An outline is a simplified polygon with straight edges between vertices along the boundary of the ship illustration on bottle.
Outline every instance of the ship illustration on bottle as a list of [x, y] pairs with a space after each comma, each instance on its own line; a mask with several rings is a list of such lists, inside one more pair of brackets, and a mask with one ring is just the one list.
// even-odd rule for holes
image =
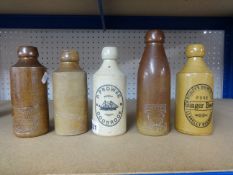
[[105, 100], [102, 105], [99, 105], [100, 109], [100, 110], [111, 111], [116, 110], [119, 106], [113, 102], [111, 101], [107, 101]]

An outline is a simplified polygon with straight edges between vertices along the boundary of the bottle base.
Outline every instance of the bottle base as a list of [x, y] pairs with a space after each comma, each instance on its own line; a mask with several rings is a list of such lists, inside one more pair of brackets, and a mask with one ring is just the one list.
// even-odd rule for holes
[[21, 138], [31, 138], [36, 137], [47, 134], [49, 131], [50, 130], [46, 130], [46, 131], [34, 134], [27, 134], [23, 133], [25, 134], [14, 132], [14, 134], [15, 136]]
[[181, 129], [175, 128], [177, 131], [183, 134], [195, 136], [205, 136], [212, 135], [212, 132], [206, 133], [194, 133], [187, 131]]
[[145, 129], [144, 129], [137, 127], [138, 132], [144, 135], [149, 136], [156, 136], [154, 137], [159, 136], [164, 136], [166, 135], [170, 132], [169, 128], [167, 131], [167, 129], [162, 131], [153, 131]]
[[79, 132], [81, 131], [76, 132], [72, 132], [68, 133], [55, 131], [56, 135], [63, 136], [71, 136], [80, 135], [85, 133], [89, 130], [84, 130], [86, 131], [83, 131]]
[[93, 134], [97, 136], [106, 137], [111, 137], [123, 135], [127, 132], [125, 131], [120, 133], [109, 135], [110, 134], [97, 133], [93, 131], [92, 132]]

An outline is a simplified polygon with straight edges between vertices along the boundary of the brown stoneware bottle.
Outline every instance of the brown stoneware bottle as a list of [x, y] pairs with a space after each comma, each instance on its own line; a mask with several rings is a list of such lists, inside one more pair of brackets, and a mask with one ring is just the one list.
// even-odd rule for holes
[[147, 32], [146, 36], [145, 41], [146, 46], [140, 62], [138, 73], [137, 92], [137, 127], [140, 133], [147, 135], [157, 136], [164, 135], [168, 133], [170, 129], [170, 70], [168, 61], [165, 52], [163, 45], [164, 41], [164, 35], [162, 31], [158, 30], [152, 30]]
[[33, 137], [41, 135], [47, 133], [49, 129], [49, 115], [48, 111], [47, 88], [47, 77], [46, 68], [39, 63], [37, 59], [39, 55], [36, 47], [28, 46], [20, 46], [17, 52], [19, 59], [17, 63], [11, 67], [10, 71], [11, 93], [11, 100], [13, 111], [12, 115], [13, 117], [13, 126], [14, 134], [19, 137]]

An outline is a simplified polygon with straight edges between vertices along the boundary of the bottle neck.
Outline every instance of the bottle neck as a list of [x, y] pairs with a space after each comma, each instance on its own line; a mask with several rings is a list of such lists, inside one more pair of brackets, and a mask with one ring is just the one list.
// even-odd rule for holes
[[169, 66], [165, 51], [162, 43], [146, 43], [146, 46], [144, 50], [143, 55], [140, 61], [141, 68], [142, 67], [147, 67], [149, 64], [154, 66], [157, 67], [165, 66], [169, 68]]
[[153, 42], [155, 43], [146, 43], [146, 47], [159, 48], [161, 49], [162, 47], [164, 49], [163, 43], [157, 43]]
[[188, 57], [187, 64], [204, 64], [205, 66], [205, 63], [203, 59], [203, 57], [190, 57], [189, 59]]
[[186, 63], [182, 70], [180, 71], [182, 72], [197, 73], [205, 73], [203, 72], [207, 73], [205, 72], [211, 73], [211, 72], [204, 60], [203, 57], [191, 57], [189, 58], [188, 58]]
[[70, 62], [66, 61], [68, 62], [60, 62], [60, 69], [64, 69], [77, 70], [81, 70], [81, 69], [78, 62]]
[[19, 61], [37, 61], [37, 57], [19, 57]]
[[146, 43], [146, 45], [145, 50], [151, 54], [158, 56], [161, 56], [161, 58], [166, 58], [165, 50], [163, 44], [164, 43]]
[[30, 66], [37, 67], [43, 67], [39, 62], [37, 58], [38, 57], [19, 57], [18, 62], [13, 66], [20, 67], [32, 67]]

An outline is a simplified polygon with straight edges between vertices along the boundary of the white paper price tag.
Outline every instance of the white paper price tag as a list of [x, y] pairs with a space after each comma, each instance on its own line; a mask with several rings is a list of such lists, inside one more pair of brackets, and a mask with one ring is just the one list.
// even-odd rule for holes
[[94, 133], [98, 133], [99, 131], [98, 123], [96, 121], [92, 120], [92, 130]]
[[45, 72], [41, 80], [44, 85], [47, 81], [48, 79], [48, 74], [49, 73]]

